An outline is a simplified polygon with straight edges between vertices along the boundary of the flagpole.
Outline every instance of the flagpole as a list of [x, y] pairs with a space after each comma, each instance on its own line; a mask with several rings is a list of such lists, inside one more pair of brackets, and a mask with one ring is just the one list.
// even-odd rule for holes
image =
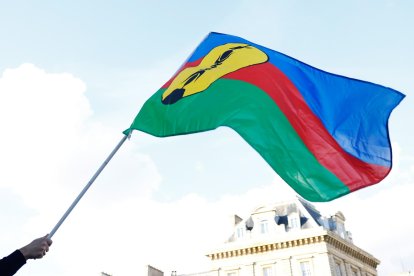
[[84, 195], [96, 179], [106, 166], [125, 141], [129, 136], [130, 135], [124, 135], [124, 136], [99, 168], [76, 198], [71, 205], [66, 211], [64, 214], [49, 234], [47, 238], [52, 238], [55, 233], [69, 215]]

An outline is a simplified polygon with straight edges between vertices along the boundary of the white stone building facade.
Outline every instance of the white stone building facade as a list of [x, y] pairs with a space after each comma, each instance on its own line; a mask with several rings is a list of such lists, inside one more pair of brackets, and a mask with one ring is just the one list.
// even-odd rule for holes
[[234, 217], [234, 232], [227, 242], [207, 254], [211, 261], [212, 269], [203, 273], [185, 274], [189, 276], [282, 276], [372, 276], [377, 275], [376, 267], [381, 262], [370, 254], [353, 244], [350, 232], [345, 230], [345, 218], [341, 211], [330, 217], [324, 217], [309, 203], [302, 199], [298, 198], [291, 201], [273, 205], [260, 207], [253, 211], [249, 218], [243, 219], [237, 216]]

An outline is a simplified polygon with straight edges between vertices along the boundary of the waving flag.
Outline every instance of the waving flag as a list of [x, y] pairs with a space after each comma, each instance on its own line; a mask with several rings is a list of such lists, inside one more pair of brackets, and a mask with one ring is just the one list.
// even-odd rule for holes
[[325, 72], [285, 55], [238, 37], [216, 33], [210, 33], [173, 77], [144, 104], [130, 127], [123, 133], [128, 134], [134, 129], [160, 137], [180, 135], [212, 130], [220, 126], [230, 127], [248, 142], [289, 185], [304, 198], [313, 201], [328, 201], [370, 185], [380, 182], [391, 171], [392, 159], [387, 123], [392, 111], [404, 97], [400, 92], [375, 84]]

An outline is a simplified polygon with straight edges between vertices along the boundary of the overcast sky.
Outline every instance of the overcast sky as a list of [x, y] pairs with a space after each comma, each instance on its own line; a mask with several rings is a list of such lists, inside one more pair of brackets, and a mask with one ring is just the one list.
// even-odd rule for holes
[[[389, 127], [393, 147], [394, 163], [392, 173], [381, 183], [327, 203], [313, 204], [327, 216], [342, 211], [356, 244], [381, 260], [379, 275], [414, 269], [414, 224], [412, 220], [412, 199], [414, 192], [413, 68], [414, 60], [414, 2], [408, 0], [326, 1], [234, 1], [78, 1], [30, 1], [16, 0], [3, 2], [0, 9], [0, 222], [0, 256], [5, 256], [35, 238], [50, 232], [67, 208], [121, 138], [146, 99], [168, 80], [206, 35], [212, 31], [236, 35], [286, 54], [326, 71], [381, 84], [399, 90], [407, 96], [391, 115]], [[221, 128], [212, 132], [160, 139], [135, 131], [130, 140], [126, 142], [74, 211], [53, 237], [54, 243], [45, 259], [31, 261], [18, 272], [21, 276], [99, 275], [102, 270], [115, 276], [144, 275], [147, 263], [164, 271], [195, 272], [208, 269], [208, 259], [204, 256], [213, 246], [226, 240], [229, 235], [230, 216], [235, 213], [245, 217], [257, 206], [292, 198], [296, 195], [271, 169], [268, 164], [231, 129]]]

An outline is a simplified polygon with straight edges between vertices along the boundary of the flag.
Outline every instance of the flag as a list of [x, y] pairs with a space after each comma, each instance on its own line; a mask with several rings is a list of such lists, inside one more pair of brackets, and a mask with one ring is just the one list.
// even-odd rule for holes
[[309, 201], [328, 201], [381, 181], [391, 171], [392, 155], [388, 129], [388, 120], [392, 111], [404, 97], [402, 93], [383, 86], [322, 71], [288, 56], [238, 37], [219, 33], [210, 33], [171, 79], [146, 101], [131, 125], [124, 133], [128, 134], [135, 129], [160, 137], [188, 134], [216, 129], [221, 126], [230, 127], [258, 152], [277, 173], [300, 195]]

